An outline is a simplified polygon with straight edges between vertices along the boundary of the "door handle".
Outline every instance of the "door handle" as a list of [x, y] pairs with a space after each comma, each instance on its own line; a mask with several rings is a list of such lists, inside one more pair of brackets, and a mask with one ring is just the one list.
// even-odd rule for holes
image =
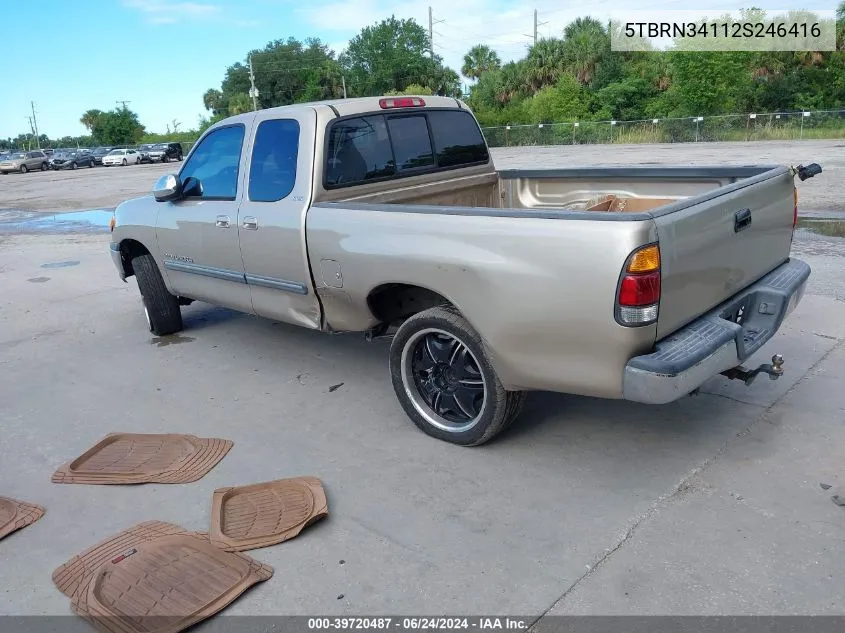
[[747, 208], [736, 212], [734, 216], [734, 231], [738, 233], [751, 225], [752, 221], [751, 210]]
[[216, 227], [221, 228], [230, 228], [230, 220], [229, 216], [223, 215], [219, 215], [216, 219]]
[[244, 216], [242, 224], [242, 228], [248, 230], [257, 230], [258, 226], [258, 223], [256, 218], [252, 216]]

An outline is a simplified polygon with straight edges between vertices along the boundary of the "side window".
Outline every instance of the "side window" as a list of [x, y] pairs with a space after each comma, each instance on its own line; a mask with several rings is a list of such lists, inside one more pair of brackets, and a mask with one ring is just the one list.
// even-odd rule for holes
[[38, 155], [34, 152], [30, 152], [27, 154], [27, 158], [36, 158], [37, 156]]
[[488, 151], [483, 137], [479, 128], [472, 116], [466, 112], [452, 111], [429, 112], [429, 120], [436, 153], [438, 166], [443, 167], [485, 162], [489, 160]]
[[335, 124], [330, 127], [326, 169], [325, 167], [327, 187], [340, 186], [359, 183], [374, 179], [393, 175], [395, 171], [394, 160], [383, 116], [377, 115], [344, 120]]
[[414, 169], [422, 167], [430, 167], [434, 165], [434, 159], [425, 116], [417, 115], [418, 116], [395, 117], [388, 119], [388, 123], [397, 169], [402, 170]]
[[186, 195], [193, 197], [231, 199], [236, 197], [239, 164], [244, 135], [244, 128], [241, 124], [217, 129], [205, 136], [185, 164], [179, 175], [184, 184], [189, 177], [195, 179], [195, 184], [186, 187]]
[[260, 122], [256, 133], [249, 174], [249, 199], [253, 201], [273, 202], [281, 200], [289, 195], [295, 185], [300, 127], [296, 120], [288, 119], [279, 119]]

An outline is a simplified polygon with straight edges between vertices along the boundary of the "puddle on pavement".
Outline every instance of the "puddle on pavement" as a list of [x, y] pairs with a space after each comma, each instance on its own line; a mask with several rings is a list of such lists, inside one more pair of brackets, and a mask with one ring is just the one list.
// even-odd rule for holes
[[57, 213], [30, 211], [15, 209], [0, 209], [0, 234], [25, 233], [92, 233], [109, 232], [109, 223], [113, 215], [113, 211], [108, 209], [95, 209], [62, 213]]
[[77, 260], [69, 260], [67, 261], [52, 262], [46, 263], [41, 265], [42, 268], [49, 269], [61, 268], [68, 267], [77, 266], [80, 262]]
[[178, 334], [168, 335], [169, 336], [154, 337], [150, 339], [150, 344], [154, 344], [158, 347], [163, 347], [191, 342], [195, 340], [195, 337], [183, 336]]
[[845, 220], [835, 219], [813, 218], [799, 218], [798, 223], [798, 227], [820, 235], [831, 237], [845, 237]]
[[52, 278], [48, 277], [40, 276], [42, 277], [29, 278], [27, 281], [34, 283], [43, 283], [50, 280]]

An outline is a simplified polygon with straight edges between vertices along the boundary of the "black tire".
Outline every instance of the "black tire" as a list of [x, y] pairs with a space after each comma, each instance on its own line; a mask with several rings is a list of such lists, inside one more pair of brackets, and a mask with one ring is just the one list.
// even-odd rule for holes
[[132, 265], [137, 281], [150, 331], [160, 337], [178, 332], [184, 328], [178, 299], [168, 291], [154, 258], [151, 254], [136, 256], [132, 261]]
[[181, 152], [178, 156], [178, 161], [183, 161], [183, 155]]
[[127, 166], [128, 164], [127, 160], [124, 158], [122, 161], [122, 166]]
[[162, 156], [161, 161], [163, 163], [167, 163], [169, 162], [169, 158], [166, 154]]
[[50, 168], [49, 167], [48, 163], [42, 163], [41, 167], [41, 171], [46, 171]]
[[72, 162], [71, 167], [72, 170], [76, 170], [78, 166], [76, 162]]
[[[497, 375], [481, 337], [455, 308], [443, 306], [429, 309], [412, 316], [400, 326], [391, 344], [389, 362], [393, 387], [400, 404], [417, 427], [431, 436], [457, 445], [474, 446], [484, 444], [506, 428], [518, 415], [524, 401], [524, 392], [506, 391]], [[451, 360], [437, 363], [435, 355], [446, 354]], [[438, 342], [432, 345], [438, 352], [432, 353], [428, 343], [433, 340]], [[438, 392], [433, 400], [427, 399], [432, 390]], [[427, 363], [432, 369], [417, 369]], [[450, 401], [458, 408], [449, 410]]]
[[94, 161], [92, 160], [90, 160], [88, 164], [88, 167], [89, 169], [94, 167]]
[[21, 164], [19, 171], [23, 174], [27, 173], [28, 169], [25, 164]]

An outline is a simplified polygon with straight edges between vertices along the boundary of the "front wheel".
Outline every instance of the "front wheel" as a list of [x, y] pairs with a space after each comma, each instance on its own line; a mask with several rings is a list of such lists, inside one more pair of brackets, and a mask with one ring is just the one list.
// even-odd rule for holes
[[41, 171], [47, 171], [49, 167], [48, 163], [44, 162], [46, 163], [42, 163], [41, 167]]
[[71, 169], [74, 170], [78, 169], [77, 168], [77, 163], [75, 162], [74, 161], [71, 165]]
[[20, 167], [20, 173], [24, 174], [27, 173], [28, 170], [25, 164], [22, 164]]
[[122, 166], [127, 166], [127, 164], [128, 164], [126, 159], [123, 159], [122, 162]]
[[497, 375], [482, 339], [464, 317], [451, 307], [436, 307], [421, 312], [406, 320], [397, 331], [390, 348], [390, 369], [394, 390], [405, 412], [422, 431], [436, 438], [464, 446], [476, 446], [488, 441], [505, 428], [517, 417], [524, 400], [523, 392], [506, 391]]
[[150, 332], [160, 336], [172, 334], [182, 330], [183, 324], [178, 298], [173, 295], [168, 291], [154, 258], [150, 253], [134, 257], [132, 265], [143, 301], [144, 312]]

